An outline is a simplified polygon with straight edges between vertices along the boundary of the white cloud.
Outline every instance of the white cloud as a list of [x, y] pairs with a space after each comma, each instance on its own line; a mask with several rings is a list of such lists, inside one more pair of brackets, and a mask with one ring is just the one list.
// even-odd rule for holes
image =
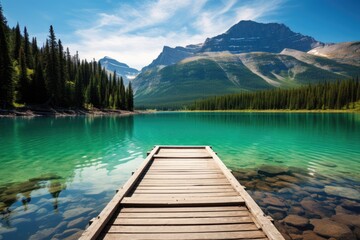
[[189, 0], [180, 0], [174, 1], [162, 0], [144, 2], [140, 5], [126, 5], [122, 4], [116, 9], [111, 12], [100, 12], [96, 14], [96, 20], [92, 23], [90, 28], [77, 30], [73, 35], [72, 40], [67, 43], [72, 51], [79, 51], [80, 57], [90, 60], [94, 58], [98, 60], [104, 56], [109, 56], [126, 63], [132, 67], [140, 69], [148, 64], [159, 55], [164, 45], [174, 47], [179, 45], [183, 46], [188, 44], [203, 42], [207, 37], [211, 37], [224, 32], [234, 24], [241, 20], [259, 20], [271, 15], [280, 8], [284, 0], [262, 0], [246, 1], [232, 0], [221, 2], [222, 1], [202, 0], [195, 1]]

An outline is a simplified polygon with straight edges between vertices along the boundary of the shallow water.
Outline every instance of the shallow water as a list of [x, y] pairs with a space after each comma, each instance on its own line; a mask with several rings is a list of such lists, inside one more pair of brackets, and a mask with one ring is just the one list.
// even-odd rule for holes
[[[292, 207], [301, 206], [301, 200], [311, 200], [328, 204], [321, 216], [308, 210], [295, 213], [309, 219], [331, 217], [336, 214], [336, 207], [352, 202], [354, 207], [345, 209], [347, 214], [358, 216], [359, 210], [355, 205], [360, 203], [354, 191], [352, 198], [334, 195], [334, 190], [325, 192], [326, 186], [344, 187], [359, 191], [360, 175], [360, 114], [282, 113], [158, 113], [124, 117], [94, 117], [14, 119], [0, 119], [0, 209], [1, 213], [0, 230], [0, 239], [41, 239], [75, 237], [84, 229], [91, 218], [97, 215], [115, 193], [116, 189], [124, 183], [145, 157], [147, 152], [155, 145], [211, 145], [226, 165], [234, 171], [239, 179], [269, 215], [276, 219], [284, 234], [300, 235], [307, 231], [313, 230], [311, 226], [297, 230], [281, 221], [288, 215], [294, 212]], [[277, 198], [285, 202], [284, 211], [276, 211], [262, 200], [269, 197]], [[285, 167], [286, 171], [273, 175], [261, 170], [270, 166], [274, 168]], [[355, 234], [358, 226], [349, 226], [350, 230]], [[312, 192], [307, 187], [317, 188], [319, 192]], [[284, 183], [290, 180], [294, 181], [291, 186]], [[293, 194], [304, 190], [303, 194]], [[293, 177], [287, 178], [281, 175]]]

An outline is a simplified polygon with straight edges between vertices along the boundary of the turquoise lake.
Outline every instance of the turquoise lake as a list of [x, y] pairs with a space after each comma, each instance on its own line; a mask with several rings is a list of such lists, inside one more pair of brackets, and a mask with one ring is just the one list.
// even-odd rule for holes
[[[356, 196], [360, 183], [360, 114], [349, 113], [172, 113], [165, 112], [121, 117], [90, 117], [28, 118], [0, 119], [0, 239], [63, 239], [67, 237], [74, 237], [85, 228], [90, 219], [96, 216], [113, 196], [117, 188], [121, 187], [146, 157], [146, 152], [152, 149], [154, 145], [210, 145], [227, 166], [235, 172], [247, 170], [252, 171], [264, 166], [279, 167], [290, 169], [292, 176], [306, 176], [307, 182], [296, 183], [299, 187], [316, 185], [320, 189], [325, 189], [327, 185], [344, 187], [354, 189], [353, 196], [348, 199], [340, 194], [329, 197], [325, 193], [320, 196], [307, 196], [315, 201], [333, 201], [328, 208], [341, 204], [345, 201], [350, 201], [358, 207], [360, 203], [360, 196]], [[359, 208], [355, 207], [349, 214], [359, 214]], [[260, 190], [250, 188], [251, 194], [257, 194]], [[319, 180], [323, 184], [310, 183]]]

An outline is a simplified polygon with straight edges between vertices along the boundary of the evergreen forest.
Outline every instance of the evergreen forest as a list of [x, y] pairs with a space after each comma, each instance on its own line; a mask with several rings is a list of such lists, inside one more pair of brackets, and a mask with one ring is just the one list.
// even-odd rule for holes
[[125, 88], [122, 78], [117, 76], [116, 72], [109, 74], [94, 60], [90, 62], [86, 60], [80, 60], [78, 54], [71, 55], [68, 48], [65, 50], [60, 39], [56, 38], [53, 26], [50, 26], [49, 35], [42, 47], [38, 47], [37, 39], [34, 36], [30, 41], [28, 31], [25, 26], [22, 31], [18, 23], [15, 28], [9, 28], [0, 4], [0, 109], [9, 109], [15, 106], [42, 105], [60, 108], [98, 108], [102, 109], [106, 108], [126, 110], [132, 111], [134, 107], [133, 94], [131, 83]]
[[357, 79], [347, 80], [306, 85], [298, 88], [290, 89], [280, 89], [266, 90], [254, 92], [244, 92], [236, 94], [212, 97], [197, 101], [189, 107], [192, 110], [265, 110], [269, 109], [294, 110], [315, 110], [338, 109], [355, 109], [357, 101], [360, 101], [360, 85], [358, 77]]

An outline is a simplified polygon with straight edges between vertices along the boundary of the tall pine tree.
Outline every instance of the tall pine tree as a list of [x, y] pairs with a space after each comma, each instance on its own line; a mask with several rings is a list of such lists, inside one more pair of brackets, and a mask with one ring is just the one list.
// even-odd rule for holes
[[14, 98], [13, 68], [10, 56], [10, 52], [8, 43], [8, 39], [7, 35], [8, 31], [7, 23], [6, 19], [3, 14], [3, 9], [0, 3], [0, 108], [7, 108], [12, 107]]

